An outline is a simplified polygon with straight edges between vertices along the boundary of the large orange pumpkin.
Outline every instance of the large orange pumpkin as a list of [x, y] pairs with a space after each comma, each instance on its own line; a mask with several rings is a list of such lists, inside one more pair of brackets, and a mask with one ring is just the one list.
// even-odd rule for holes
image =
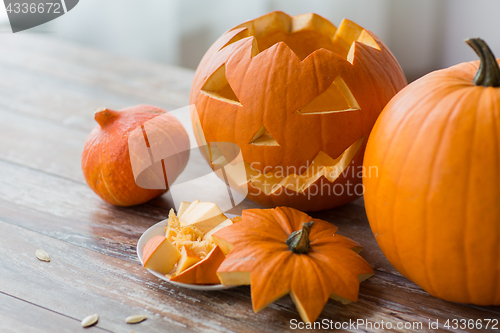
[[[191, 93], [191, 103], [196, 106], [198, 116], [191, 116], [199, 145], [214, 142], [230, 142], [239, 145], [248, 175], [228, 181], [234, 186], [248, 187], [249, 199], [266, 206], [284, 205], [307, 211], [326, 209], [349, 202], [362, 193], [360, 170], [367, 137], [378, 115], [389, 100], [407, 84], [397, 60], [376, 35], [348, 20], [343, 20], [338, 29], [327, 20], [315, 14], [307, 14], [291, 17], [282, 12], [274, 12], [240, 25], [223, 34], [205, 54], [196, 72]], [[217, 152], [208, 150], [206, 158], [212, 163], [219, 158]]]
[[426, 75], [403, 90], [387, 105], [376, 124], [369, 139], [364, 162], [366, 171], [364, 180], [366, 209], [372, 230], [383, 252], [398, 271], [433, 295], [451, 301], [484, 305], [500, 305], [500, 71], [497, 62], [483, 41], [475, 39], [467, 41], [480, 54], [481, 62], [464, 63]]

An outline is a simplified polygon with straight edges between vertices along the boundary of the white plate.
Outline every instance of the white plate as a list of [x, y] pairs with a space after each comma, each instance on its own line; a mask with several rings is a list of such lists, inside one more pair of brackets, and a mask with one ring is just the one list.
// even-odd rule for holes
[[[160, 235], [166, 235], [164, 230], [168, 223], [168, 219], [160, 222], [154, 225], [145, 231], [140, 238], [137, 244], [137, 255], [142, 265], [143, 263], [142, 259], [143, 257], [143, 249], [147, 242], [155, 236]], [[226, 286], [221, 284], [215, 285], [201, 285], [182, 283], [172, 281], [167, 277], [161, 273], [155, 271], [150, 269], [146, 269], [151, 273], [161, 279], [174, 285], [190, 289], [197, 290], [209, 291], [218, 290], [222, 290], [234, 287], [232, 286]], [[224, 214], [229, 218], [236, 216], [231, 214]]]

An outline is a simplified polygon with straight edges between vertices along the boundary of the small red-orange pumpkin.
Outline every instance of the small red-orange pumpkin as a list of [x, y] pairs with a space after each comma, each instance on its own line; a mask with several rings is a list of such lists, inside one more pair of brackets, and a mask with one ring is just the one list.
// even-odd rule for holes
[[372, 230], [383, 252], [398, 271], [433, 295], [451, 301], [484, 305], [500, 305], [500, 69], [492, 53], [482, 40], [474, 39], [467, 42], [480, 54], [481, 62], [464, 63], [429, 74], [411, 84], [397, 95], [385, 108], [375, 126], [368, 142], [364, 164], [366, 172], [364, 180], [366, 209]]
[[[135, 129], [154, 118], [161, 116], [154, 128], [161, 128], [162, 134], [154, 137], [160, 138], [162, 149], [171, 149], [177, 151], [189, 151], [189, 139], [186, 131], [182, 125], [177, 119], [160, 108], [149, 105], [138, 105], [117, 111], [103, 108], [96, 111], [95, 118], [98, 124], [92, 131], [87, 139], [82, 155], [82, 170], [89, 187], [105, 201], [113, 205], [122, 206], [129, 206], [143, 203], [161, 195], [168, 189], [147, 189], [139, 187], [135, 181], [130, 158], [128, 142], [129, 135]], [[168, 159], [172, 163], [176, 163], [176, 166], [169, 166], [169, 177], [175, 178], [180, 174], [187, 164], [188, 154], [177, 154], [176, 159]]]
[[[199, 117], [192, 116], [198, 143], [229, 142], [237, 144], [242, 152], [248, 176], [229, 182], [248, 190], [250, 199], [265, 206], [284, 205], [307, 211], [321, 210], [347, 203], [362, 194], [360, 172], [365, 144], [374, 122], [385, 105], [407, 83], [402, 70], [392, 54], [376, 35], [348, 20], [343, 20], [338, 29], [327, 20], [315, 14], [307, 14], [291, 17], [282, 12], [273, 12], [231, 29], [219, 38], [206, 53], [197, 69], [191, 91], [191, 104], [195, 104]], [[218, 158], [212, 150], [206, 160], [213, 162]]]

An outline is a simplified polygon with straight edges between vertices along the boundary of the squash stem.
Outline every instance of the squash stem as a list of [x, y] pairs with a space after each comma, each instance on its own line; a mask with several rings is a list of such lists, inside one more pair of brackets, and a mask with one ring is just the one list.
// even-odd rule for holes
[[106, 126], [108, 124], [118, 116], [118, 112], [105, 108], [100, 108], [95, 111], [95, 113], [94, 117], [97, 123], [102, 127]]
[[311, 221], [302, 223], [302, 229], [294, 232], [290, 235], [286, 241], [286, 244], [293, 253], [302, 254], [306, 254], [309, 252], [310, 244], [309, 237], [310, 231], [315, 221]]
[[484, 40], [477, 38], [471, 38], [464, 41], [472, 47], [479, 57], [480, 59], [480, 65], [478, 70], [475, 76], [473, 81], [476, 86], [495, 87], [500, 87], [500, 68], [496, 59], [491, 50]]

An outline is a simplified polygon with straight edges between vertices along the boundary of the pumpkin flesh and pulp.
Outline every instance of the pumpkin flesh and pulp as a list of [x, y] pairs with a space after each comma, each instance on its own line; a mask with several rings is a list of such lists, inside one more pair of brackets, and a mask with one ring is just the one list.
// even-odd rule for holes
[[185, 246], [183, 246], [181, 250], [181, 256], [177, 263], [176, 270], [174, 274], [174, 275], [178, 275], [184, 271], [198, 262], [202, 260], [202, 259], [195, 254], [188, 250], [187, 250]]
[[[165, 231], [166, 238], [180, 253], [175, 272], [167, 272], [171, 274], [166, 274], [171, 281], [192, 284], [219, 284], [220, 280], [216, 274], [217, 269], [225, 257], [224, 251], [213, 242], [211, 234], [231, 224], [239, 219], [227, 219], [217, 206], [212, 203], [196, 200], [192, 203], [184, 202], [179, 209], [179, 216], [177, 216], [172, 208], [169, 214], [168, 225]], [[214, 221], [214, 217], [218, 217], [221, 213], [224, 217], [221, 222], [215, 224], [209, 223]], [[208, 224], [212, 225], [212, 229], [204, 229]]]

